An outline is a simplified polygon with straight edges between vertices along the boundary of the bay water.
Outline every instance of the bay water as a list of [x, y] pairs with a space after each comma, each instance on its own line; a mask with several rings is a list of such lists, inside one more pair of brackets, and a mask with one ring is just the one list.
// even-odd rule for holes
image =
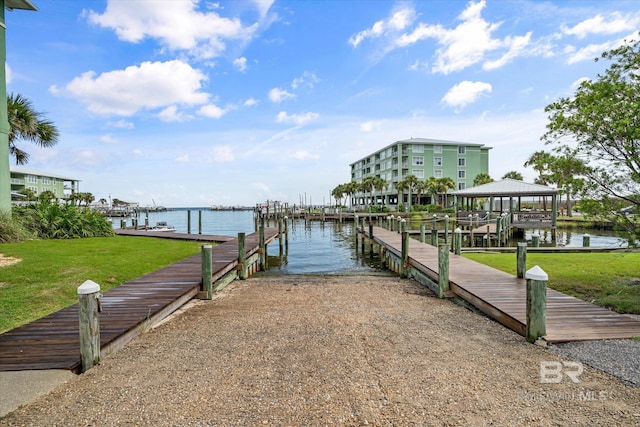
[[[288, 223], [289, 240], [281, 255], [277, 239], [267, 247], [268, 265], [270, 273], [293, 274], [352, 274], [369, 273], [379, 271], [379, 259], [368, 254], [358, 253], [355, 242], [354, 222], [334, 222], [308, 221], [298, 219]], [[202, 234], [236, 237], [239, 232], [254, 233], [255, 227], [253, 211], [235, 210], [237, 211], [212, 210], [205, 208], [179, 208], [160, 212], [148, 212], [148, 222], [151, 227], [162, 221], [175, 227], [177, 233], [187, 233], [190, 212], [191, 233], [198, 233], [200, 215], [202, 223]], [[594, 247], [625, 247], [627, 243], [612, 232], [574, 229], [572, 230], [557, 230], [556, 241], [552, 242], [550, 230], [526, 230], [525, 240], [531, 241], [531, 236], [534, 232], [539, 234], [541, 246], [553, 246], [576, 247], [582, 246], [582, 239], [585, 234], [590, 234], [590, 245]], [[138, 218], [139, 224], [144, 224], [147, 217], [147, 213], [141, 213]], [[119, 227], [120, 218], [113, 218], [114, 227]], [[127, 218], [127, 224], [131, 226], [131, 219]], [[273, 222], [267, 226], [278, 227]]]

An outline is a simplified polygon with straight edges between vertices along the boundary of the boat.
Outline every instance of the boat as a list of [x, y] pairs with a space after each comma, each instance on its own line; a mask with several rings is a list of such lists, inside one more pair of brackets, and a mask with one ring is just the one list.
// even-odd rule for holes
[[157, 222], [155, 226], [153, 227], [148, 228], [147, 231], [166, 232], [175, 232], [176, 230], [174, 226], [169, 225], [164, 221], [159, 221], [161, 222]]

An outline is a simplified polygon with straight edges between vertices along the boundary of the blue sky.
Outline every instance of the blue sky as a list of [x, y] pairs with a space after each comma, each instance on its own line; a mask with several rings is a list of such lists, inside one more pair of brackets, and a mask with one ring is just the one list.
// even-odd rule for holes
[[510, 170], [520, 171], [528, 182], [536, 175], [522, 166], [530, 154], [545, 147], [540, 140], [548, 120], [543, 108], [558, 98], [571, 95], [582, 78], [594, 78], [609, 65], [593, 58], [635, 36], [640, 28], [640, 4], [636, 1], [387, 1], [377, 0], [329, 1], [63, 0], [33, 0], [39, 11], [6, 11], [8, 90], [28, 97], [61, 131], [60, 143], [52, 149], [40, 149], [25, 141], [19, 145], [31, 154], [30, 168], [80, 178], [80, 190], [93, 193], [96, 198], [112, 198], [168, 206], [251, 205], [269, 199], [298, 204], [301, 194], [314, 203], [329, 202], [331, 189], [350, 180], [349, 164], [395, 141], [415, 137], [482, 143], [490, 147], [490, 175], [496, 180]]

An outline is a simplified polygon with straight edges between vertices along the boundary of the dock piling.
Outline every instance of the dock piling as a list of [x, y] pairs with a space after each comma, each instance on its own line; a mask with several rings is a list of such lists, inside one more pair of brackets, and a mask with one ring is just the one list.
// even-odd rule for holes
[[526, 267], [526, 254], [527, 246], [526, 242], [519, 242], [517, 245], [517, 278], [524, 278]]
[[527, 279], [526, 290], [526, 337], [529, 342], [534, 342], [538, 339], [546, 335], [546, 294], [548, 278], [547, 273], [537, 265], [526, 272], [525, 277]]
[[246, 243], [245, 245], [246, 238], [246, 234], [243, 232], [238, 232], [238, 253], [239, 275], [239, 279], [243, 280], [247, 279], [246, 252]]
[[212, 245], [208, 244], [201, 246], [201, 264], [202, 266], [201, 270], [202, 280], [201, 290], [206, 292], [205, 299], [211, 300], [213, 291], [212, 286]]
[[439, 275], [438, 284], [438, 298], [444, 298], [445, 292], [449, 291], [449, 245], [445, 243], [438, 245], [438, 277]]
[[82, 372], [85, 372], [100, 362], [100, 328], [99, 319], [100, 303], [99, 298], [101, 297], [99, 285], [91, 280], [87, 280], [77, 288], [77, 292], [79, 299], [79, 331], [80, 349], [82, 365]]

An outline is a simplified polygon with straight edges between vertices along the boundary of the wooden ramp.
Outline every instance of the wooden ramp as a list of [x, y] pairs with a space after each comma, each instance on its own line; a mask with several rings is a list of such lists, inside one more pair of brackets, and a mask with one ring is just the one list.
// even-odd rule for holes
[[[450, 288], [452, 292], [507, 327], [524, 336], [526, 327], [526, 281], [509, 274], [451, 253], [450, 257], [449, 274]], [[610, 339], [618, 339], [640, 337], [640, 322], [628, 316], [622, 315], [551, 289], [547, 288], [546, 334], [545, 339], [550, 342]], [[411, 266], [437, 283], [438, 279], [438, 251], [436, 247], [411, 239], [409, 246], [409, 262]], [[401, 234], [374, 226], [374, 240], [399, 257], [402, 249]]]
[[[105, 292], [101, 300], [100, 327], [101, 352], [104, 356], [121, 347], [133, 338], [170, 314], [198, 294], [201, 284], [201, 255], [197, 254], [171, 265], [131, 281]], [[78, 370], [81, 364], [80, 357], [78, 303], [30, 323], [0, 335], [0, 371], [55, 369]], [[238, 239], [232, 239], [213, 248], [213, 261], [212, 276], [214, 281], [238, 265]], [[246, 236], [245, 245], [248, 258], [259, 251], [259, 233], [253, 233]], [[278, 228], [265, 228], [265, 240], [268, 244], [278, 236]], [[162, 233], [176, 236], [180, 233]]]

